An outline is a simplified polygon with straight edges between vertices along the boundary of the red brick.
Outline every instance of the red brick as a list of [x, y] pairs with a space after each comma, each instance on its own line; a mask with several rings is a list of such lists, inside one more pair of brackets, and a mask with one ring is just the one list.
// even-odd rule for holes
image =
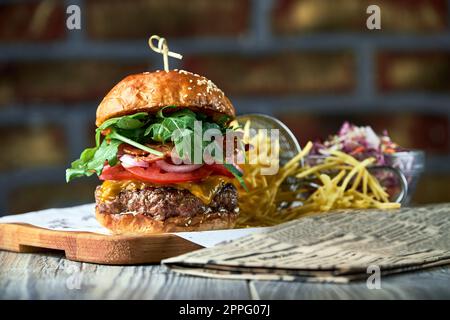
[[66, 28], [65, 19], [65, 7], [62, 6], [62, 2], [58, 1], [47, 0], [28, 3], [16, 3], [0, 4], [0, 41], [6, 42], [27, 41], [48, 41], [60, 39], [64, 37]]
[[386, 52], [378, 54], [378, 86], [380, 90], [384, 92], [403, 91], [417, 91], [446, 92], [450, 92], [450, 51], [438, 52]]
[[214, 1], [206, 0], [167, 0], [163, 1], [157, 0], [136, 0], [128, 1], [94, 0], [86, 3], [86, 30], [91, 38], [105, 40], [139, 38], [147, 38], [154, 34], [171, 38], [189, 36], [233, 36], [242, 34], [247, 31], [249, 23], [249, 0], [241, 0]]
[[94, 194], [95, 186], [100, 183], [92, 179], [76, 180], [70, 184], [62, 183], [44, 183], [37, 185], [32, 185], [15, 188], [9, 192], [8, 197], [9, 202], [8, 207], [8, 213], [13, 214], [22, 213], [55, 207], [64, 207], [77, 204], [94, 202]]
[[65, 142], [65, 138], [63, 130], [59, 127], [51, 126], [35, 125], [37, 126], [22, 126], [4, 127], [0, 128], [0, 135], [2, 138], [2, 151], [0, 154], [0, 171], [10, 171], [14, 169], [55, 166], [56, 165], [64, 165], [68, 162], [67, 157], [67, 150]]
[[0, 64], [0, 72], [5, 76], [0, 79], [0, 105], [15, 103], [46, 102], [66, 102], [70, 103], [91, 100], [100, 101], [113, 86], [127, 75], [150, 70], [145, 62], [130, 62], [79, 60], [66, 60], [64, 61], [39, 61], [8, 63]]
[[450, 152], [450, 148], [449, 125], [447, 117], [436, 115], [406, 114], [395, 113], [391, 114], [380, 114], [358, 115], [346, 113], [340, 114], [329, 114], [325, 115], [304, 113], [285, 113], [277, 115], [294, 133], [302, 145], [309, 141], [313, 141], [326, 138], [330, 135], [336, 133], [344, 121], [349, 121], [357, 125], [369, 125], [373, 127], [376, 132], [380, 133], [385, 129], [387, 129], [393, 141], [406, 148], [418, 149], [422, 149], [431, 154], [446, 154]]
[[354, 74], [354, 58], [350, 53], [342, 52], [336, 53], [314, 52], [304, 53], [288, 52], [269, 56], [250, 56], [228, 55], [224, 54], [203, 56], [190, 56], [183, 60], [185, 69], [204, 75], [213, 81], [229, 95], [266, 94], [272, 95], [279, 94], [312, 93], [339, 93], [350, 92], [355, 85]]
[[376, 1], [366, 0], [278, 0], [274, 8], [272, 18], [273, 28], [277, 33], [288, 34], [311, 32], [337, 32], [341, 31], [364, 32], [370, 32], [366, 26], [366, 20], [369, 15], [365, 11], [370, 4], [377, 4], [381, 10], [381, 22], [382, 32], [397, 33], [418, 33], [445, 32], [448, 25], [447, 0], [380, 0]]

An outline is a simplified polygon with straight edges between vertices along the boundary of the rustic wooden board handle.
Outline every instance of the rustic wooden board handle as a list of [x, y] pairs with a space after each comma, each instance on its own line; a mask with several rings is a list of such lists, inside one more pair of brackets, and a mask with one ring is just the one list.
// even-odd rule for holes
[[70, 232], [49, 230], [23, 224], [0, 224], [0, 249], [11, 251], [28, 253], [33, 252], [41, 252], [58, 250], [64, 252], [67, 259], [76, 261], [96, 263], [100, 264], [119, 265], [151, 263], [158, 263], [163, 259], [186, 253], [203, 247], [172, 234], [140, 235], [103, 235], [84, 232]]

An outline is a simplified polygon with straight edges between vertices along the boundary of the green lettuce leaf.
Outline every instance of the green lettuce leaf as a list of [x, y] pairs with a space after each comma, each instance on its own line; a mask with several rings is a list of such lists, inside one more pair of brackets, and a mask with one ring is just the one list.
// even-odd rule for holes
[[[225, 134], [230, 118], [223, 115], [216, 123], [212, 121], [204, 114], [194, 112], [188, 109], [175, 110], [166, 114], [166, 111], [177, 107], [173, 106], [167, 106], [158, 111], [155, 116], [151, 117], [144, 112], [109, 119], [96, 129], [96, 147], [88, 148], [81, 153], [80, 158], [73, 162], [70, 168], [66, 170], [66, 181], [68, 182], [78, 177], [85, 176], [90, 176], [95, 173], [100, 176], [106, 160], [112, 167], [118, 162], [117, 155], [118, 148], [121, 143], [126, 143], [137, 148], [159, 156], [164, 154], [145, 145], [149, 141], [164, 143], [170, 141], [174, 143], [175, 149], [181, 158], [191, 160], [189, 156], [194, 156], [195, 142], [202, 141], [200, 148], [201, 156], [203, 155], [203, 151], [211, 141], [203, 141], [203, 133], [209, 129], [215, 129]], [[242, 174], [231, 164], [224, 165], [246, 189]], [[202, 121], [201, 132], [195, 132], [195, 121]], [[101, 143], [101, 133], [107, 129], [105, 137]], [[216, 159], [220, 164], [224, 159]]]

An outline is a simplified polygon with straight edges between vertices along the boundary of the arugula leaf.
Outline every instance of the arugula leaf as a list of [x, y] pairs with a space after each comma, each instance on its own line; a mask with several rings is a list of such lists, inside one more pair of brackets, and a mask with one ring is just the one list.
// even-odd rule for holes
[[223, 164], [226, 169], [231, 172], [241, 185], [244, 189], [244, 190], [248, 192], [249, 191], [242, 176], [243, 176], [241, 172], [233, 165], [231, 164], [225, 163]]
[[80, 158], [72, 163], [71, 168], [66, 170], [66, 181], [69, 182], [75, 178], [83, 176], [90, 176], [96, 172], [98, 176], [102, 172], [105, 161], [112, 166], [113, 166], [118, 162], [117, 155], [118, 147], [122, 142], [118, 140], [109, 140], [105, 139], [99, 147], [89, 148], [84, 150], [80, 156]]
[[214, 123], [207, 122], [203, 122], [202, 124], [202, 128], [204, 132], [205, 131], [212, 129], [219, 130], [217, 131], [222, 132], [221, 128], [218, 124]]
[[108, 139], [104, 139], [102, 143], [98, 149], [95, 153], [94, 158], [87, 164], [88, 170], [94, 170], [99, 175], [101, 174], [105, 161], [108, 161], [108, 164], [112, 166], [116, 165], [118, 161], [117, 156], [118, 147], [121, 143], [121, 141], [111, 139], [109, 142]]
[[[119, 145], [124, 142], [129, 144], [135, 147], [159, 156], [163, 155], [162, 153], [139, 143], [144, 137], [145, 127], [149, 120], [148, 113], [142, 112], [136, 114], [113, 118], [109, 119], [96, 129], [95, 137], [96, 143], [95, 147], [85, 149], [80, 156], [80, 158], [72, 163], [70, 168], [66, 170], [66, 181], [68, 182], [75, 178], [83, 176], [90, 176], [95, 173], [101, 175], [105, 161], [112, 166], [118, 163], [117, 154]], [[101, 143], [101, 135], [103, 131], [108, 129], [107, 135]]]
[[196, 113], [196, 116], [197, 120], [201, 121], [203, 122], [208, 121], [208, 116], [206, 114], [202, 113], [198, 112], [200, 113]]
[[99, 126], [96, 130], [95, 139], [97, 148], [100, 144], [101, 136], [101, 132], [111, 127], [115, 127], [119, 129], [127, 130], [133, 133], [137, 129], [143, 127], [147, 122], [148, 117], [148, 113], [144, 112], [140, 112], [132, 115], [127, 115], [125, 116], [112, 118], [107, 120]]
[[158, 156], [162, 156], [165, 155], [161, 152], [148, 147], [130, 139], [118, 133], [117, 132], [116, 130], [112, 129], [111, 133], [107, 135], [106, 139], [107, 138], [116, 139], [120, 142], [124, 142], [142, 150], [143, 150]]
[[[157, 121], [149, 126], [144, 133], [145, 136], [149, 136], [155, 141], [164, 143], [170, 139], [174, 143], [176, 151], [179, 157], [191, 163], [195, 154], [196, 143], [201, 142], [201, 153], [203, 156], [203, 150], [209, 145], [210, 141], [203, 141], [203, 136], [204, 132], [211, 129], [215, 129], [222, 133], [226, 132], [230, 117], [225, 115], [220, 118], [217, 123], [207, 121], [208, 119], [206, 115], [199, 113], [195, 113], [188, 109], [183, 109], [172, 113], [168, 115], [164, 115], [164, 111], [168, 108], [174, 108], [174, 106], [168, 106], [160, 110], [156, 115]], [[247, 188], [240, 172], [232, 164], [224, 164], [225, 168], [232, 173], [243, 187], [246, 191]], [[195, 121], [202, 121], [202, 129], [200, 133], [194, 130]], [[224, 159], [216, 159], [221, 163]], [[216, 155], [211, 155], [215, 157]]]
[[175, 148], [175, 150], [179, 158], [184, 160], [189, 163], [192, 163], [192, 157], [194, 154], [194, 150], [195, 144], [192, 139], [193, 139], [194, 132], [189, 129], [183, 129], [178, 131], [174, 132], [172, 138]]
[[139, 128], [145, 125], [146, 123], [145, 119], [148, 118], [148, 113], [144, 112], [140, 112], [132, 115], [128, 115], [120, 117], [111, 118], [102, 123], [96, 130], [97, 132], [102, 131], [114, 125], [121, 129], [133, 130], [134, 129]]
[[72, 162], [71, 167], [72, 168], [66, 169], [66, 181], [68, 182], [75, 178], [83, 176], [89, 176], [93, 174], [95, 172], [90, 172], [86, 170], [86, 164], [94, 158], [95, 153], [98, 149], [99, 148], [96, 147], [92, 148], [88, 148], [83, 151], [80, 156], [80, 158]]
[[106, 137], [106, 138], [115, 139], [129, 144], [135, 147], [161, 157], [162, 153], [137, 142], [143, 140], [145, 129], [140, 129], [147, 124], [148, 117], [148, 113], [144, 112], [140, 112], [132, 115], [128, 115], [109, 119], [96, 129], [96, 145], [99, 146], [100, 135], [103, 130], [109, 129], [110, 131]]
[[141, 144], [145, 144], [148, 140], [149, 139], [144, 136], [145, 129], [144, 127], [132, 130], [125, 130], [113, 127], [109, 129], [109, 134], [113, 131], [117, 132], [118, 134], [136, 142]]
[[173, 106], [168, 106], [164, 107], [157, 112], [156, 115], [157, 118], [161, 118], [162, 119], [170, 117], [180, 117], [185, 116], [192, 117], [195, 119], [197, 115], [194, 112], [189, 109], [182, 109], [170, 114], [167, 116], [164, 115], [164, 110], [172, 108], [176, 108], [178, 107], [171, 105]]
[[[188, 109], [177, 110], [164, 115], [165, 110], [178, 107], [174, 106], [167, 106], [158, 111], [155, 116], [151, 117], [145, 112], [138, 113], [109, 119], [96, 129], [95, 139], [96, 147], [84, 149], [78, 160], [72, 162], [71, 168], [66, 170], [66, 177], [67, 183], [76, 177], [89, 176], [95, 173], [101, 174], [105, 161], [113, 166], [118, 162], [117, 155], [118, 148], [121, 143], [125, 143], [158, 156], [163, 156], [163, 153], [143, 145], [150, 139], [157, 142], [164, 143], [170, 140], [174, 143], [175, 149], [180, 157], [190, 161], [195, 154], [194, 149], [200, 148], [201, 155], [211, 141], [203, 141], [204, 132], [210, 129], [214, 129], [224, 134], [228, 128], [229, 116], [222, 116], [215, 123], [206, 114], [194, 112]], [[246, 191], [247, 189], [240, 171], [230, 164], [224, 164], [225, 168], [233, 174]], [[195, 121], [202, 121], [201, 131], [195, 130]], [[101, 143], [101, 134], [106, 130], [106, 136]], [[224, 159], [216, 159], [221, 164]], [[211, 155], [216, 158], [216, 155]]]
[[144, 133], [145, 136], [149, 135], [153, 140], [164, 143], [170, 139], [174, 131], [178, 130], [189, 129], [194, 129], [194, 122], [196, 121], [196, 117], [195, 113], [188, 109], [184, 109], [173, 113], [168, 116], [163, 115], [163, 111], [168, 108], [172, 108], [175, 106], [169, 106], [160, 110], [156, 115], [158, 120], [154, 123], [149, 126]]
[[217, 120], [217, 124], [222, 128], [226, 128], [226, 124], [228, 123], [231, 118], [227, 115], [223, 115]]
[[116, 123], [116, 126], [121, 129], [131, 130], [135, 129], [140, 128], [145, 125], [145, 122], [141, 121], [137, 119], [129, 118], [124, 118], [126, 117], [122, 118]]
[[144, 134], [145, 135], [150, 135], [152, 139], [152, 140], [164, 143], [166, 141], [171, 137], [172, 133], [166, 126], [160, 123], [156, 123], [152, 125], [151, 125]]
[[172, 105], [170, 106], [166, 106], [162, 108], [156, 113], [156, 117], [159, 118], [164, 119], [162, 118], [166, 118], [165, 117], [163, 113], [164, 110], [171, 108], [174, 109], [172, 108], [176, 108], [176, 106]]

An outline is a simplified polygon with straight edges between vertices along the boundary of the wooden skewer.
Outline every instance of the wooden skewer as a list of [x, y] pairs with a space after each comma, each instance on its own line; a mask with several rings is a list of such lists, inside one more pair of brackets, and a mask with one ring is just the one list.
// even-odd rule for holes
[[[181, 59], [184, 57], [181, 54], [169, 51], [167, 41], [165, 38], [157, 36], [158, 35], [153, 35], [149, 38], [148, 43], [150, 48], [157, 53], [159, 53], [163, 55], [164, 70], [169, 72], [169, 67], [168, 58], [169, 56], [174, 58]], [[154, 40], [158, 41], [157, 46], [156, 45], [155, 47]]]

